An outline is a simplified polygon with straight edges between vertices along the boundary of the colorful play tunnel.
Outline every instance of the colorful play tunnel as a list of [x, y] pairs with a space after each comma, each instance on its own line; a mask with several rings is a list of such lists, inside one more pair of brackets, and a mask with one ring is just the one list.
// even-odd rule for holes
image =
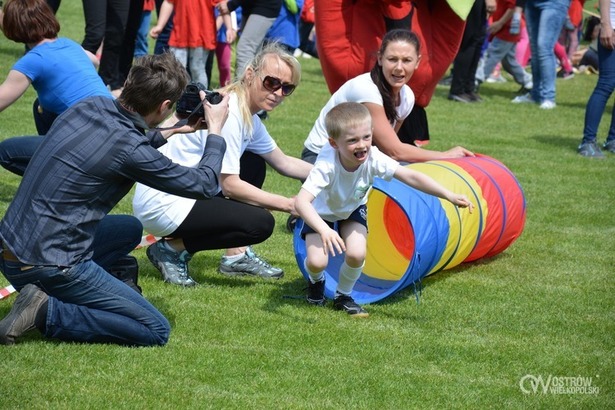
[[[520, 236], [524, 228], [526, 211], [524, 194], [515, 176], [500, 162], [488, 156], [478, 156], [411, 164], [408, 167], [427, 174], [452, 191], [465, 194], [475, 205], [472, 215], [467, 209], [457, 208], [447, 201], [425, 194], [394, 179], [388, 183], [380, 178], [376, 180], [368, 198], [368, 234], [366, 263], [361, 276], [354, 288], [352, 296], [359, 304], [373, 303], [418, 282], [426, 276], [441, 270], [453, 268], [461, 263], [494, 256], [506, 249]], [[325, 295], [331, 299], [337, 286], [339, 269], [343, 261], [343, 254], [330, 259], [325, 273], [326, 281]], [[303, 223], [300, 219], [294, 231], [294, 249], [297, 262], [305, 278], [309, 278], [303, 264], [306, 255], [305, 243], [299, 235]]]

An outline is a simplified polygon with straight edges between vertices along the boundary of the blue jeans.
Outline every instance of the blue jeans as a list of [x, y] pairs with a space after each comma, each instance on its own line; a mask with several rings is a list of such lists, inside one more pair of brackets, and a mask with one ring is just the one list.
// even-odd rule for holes
[[556, 90], [555, 84], [556, 76], [556, 59], [553, 50], [567, 16], [570, 0], [527, 0], [525, 7], [525, 15], [530, 42], [531, 56], [531, 65], [533, 80], [533, 87], [531, 91], [532, 98], [537, 102], [551, 101], [555, 102]]
[[150, 23], [151, 19], [151, 11], [143, 11], [142, 13], [140, 25], [137, 34], [135, 42], [135, 46], [134, 57], [140, 57], [149, 54], [149, 43], [148, 43]]
[[207, 88], [209, 87], [208, 78], [206, 74], [206, 64], [208, 55], [214, 51], [201, 47], [185, 48], [169, 47], [171, 51], [175, 56], [184, 66], [188, 67], [191, 78], [192, 81], [200, 83]]
[[[595, 142], [597, 138], [597, 133], [602, 116], [608, 100], [615, 89], [615, 51], [606, 49], [598, 40], [599, 75], [597, 83], [589, 99], [586, 107], [583, 137], [583, 143], [588, 142]], [[615, 140], [615, 105], [611, 115], [611, 122], [606, 142]]]
[[34, 153], [42, 141], [43, 136], [25, 136], [21, 137], [14, 137], [6, 139], [0, 142], [0, 166], [15, 174], [22, 176]]
[[[17, 290], [32, 282], [49, 295], [45, 336], [66, 341], [109, 343], [139, 346], [163, 345], [168, 341], [170, 326], [166, 318], [144, 298], [124, 283], [112, 276], [93, 260], [83, 261], [71, 267], [41, 266], [28, 267], [21, 263], [4, 260], [0, 252], [0, 267], [4, 275]], [[111, 215], [104, 218], [96, 233], [94, 253], [102, 263], [110, 263], [116, 254], [126, 254], [125, 249], [135, 247], [135, 229], [141, 225], [134, 217], [125, 215]]]

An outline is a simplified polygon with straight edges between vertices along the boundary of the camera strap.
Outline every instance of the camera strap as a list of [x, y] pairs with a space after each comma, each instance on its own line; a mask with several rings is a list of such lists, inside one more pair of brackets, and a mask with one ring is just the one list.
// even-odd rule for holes
[[184, 125], [188, 124], [188, 123], [190, 119], [203, 105], [203, 100], [200, 101], [200, 102], [186, 118], [180, 120], [175, 124], [173, 126], [167, 127], [158, 127], [150, 129], [152, 131], [162, 131], [174, 129], [183, 127]]

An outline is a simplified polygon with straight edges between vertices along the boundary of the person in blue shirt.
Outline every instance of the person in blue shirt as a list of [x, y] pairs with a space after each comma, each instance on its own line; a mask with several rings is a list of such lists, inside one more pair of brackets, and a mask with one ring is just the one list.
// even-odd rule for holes
[[[58, 115], [77, 102], [87, 97], [100, 96], [112, 98], [111, 94], [96, 71], [97, 58], [82, 48], [78, 43], [66, 38], [58, 37], [60, 25], [52, 10], [44, 0], [24, 2], [10, 1], [5, 4], [2, 30], [7, 38], [13, 41], [25, 44], [31, 49], [13, 65], [5, 80], [0, 86], [0, 112], [6, 109], [23, 95], [30, 86], [34, 88], [38, 96], [33, 105], [33, 112], [36, 128], [39, 135], [45, 135]], [[40, 142], [40, 136], [9, 138], [0, 144], [0, 165], [12, 172], [22, 175], [29, 160]]]
[[303, 5], [303, 0], [286, 0], [283, 2], [278, 16], [268, 31], [265, 37], [265, 41], [277, 41], [282, 44], [287, 51], [291, 54], [298, 48], [300, 43], [299, 32], [300, 12]]
[[13, 1], [8, 1], [4, 10], [4, 23], [2, 29], [6, 37], [13, 41], [27, 45], [32, 48], [12, 66], [7, 77], [0, 87], [0, 111], [4, 110], [20, 98], [32, 84], [38, 96], [34, 103], [34, 118], [38, 133], [42, 136], [46, 133], [56, 117], [77, 101], [93, 95], [112, 96], [96, 71], [96, 57], [82, 48], [79, 44], [67, 38], [58, 37], [60, 25], [53, 12], [45, 1], [32, 2], [30, 6]]

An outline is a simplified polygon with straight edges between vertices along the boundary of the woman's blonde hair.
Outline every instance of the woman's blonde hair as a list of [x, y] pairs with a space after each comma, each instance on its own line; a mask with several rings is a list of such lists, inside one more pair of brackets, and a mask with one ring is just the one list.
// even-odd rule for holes
[[273, 57], [279, 59], [289, 67], [292, 73], [291, 80], [293, 84], [298, 85], [301, 77], [301, 68], [300, 64], [295, 57], [290, 54], [281, 46], [279, 42], [268, 42], [262, 48], [247, 65], [243, 73], [233, 82], [222, 88], [222, 92], [227, 94], [234, 93], [237, 95], [241, 116], [243, 121], [251, 132], [252, 130], [252, 115], [248, 98], [248, 89], [249, 85], [245, 74], [250, 71], [256, 73], [263, 70], [268, 58]]

